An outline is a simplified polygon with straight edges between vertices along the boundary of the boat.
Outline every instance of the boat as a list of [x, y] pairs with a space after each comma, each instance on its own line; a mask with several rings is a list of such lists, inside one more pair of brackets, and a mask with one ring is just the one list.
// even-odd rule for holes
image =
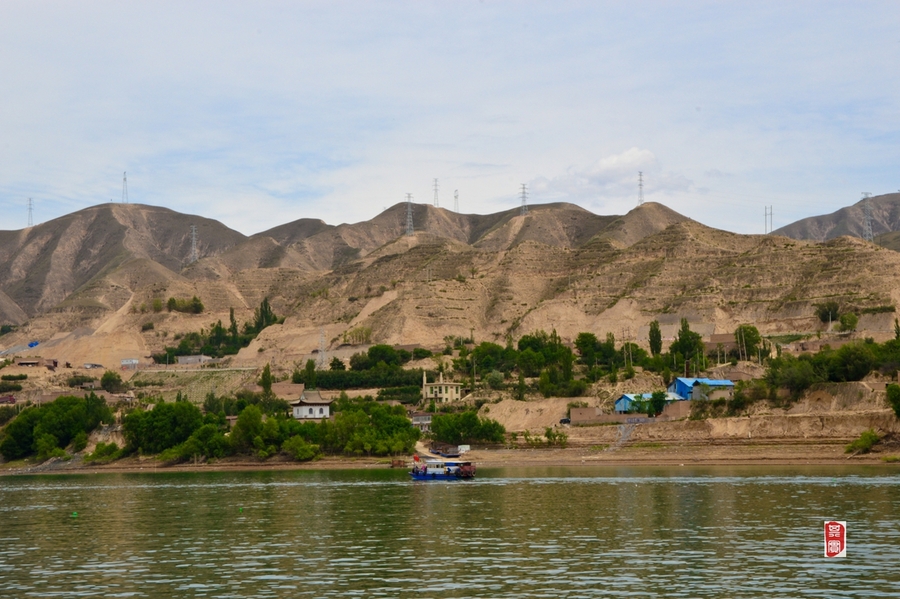
[[421, 460], [415, 455], [415, 462], [410, 474], [414, 480], [447, 480], [470, 479], [474, 478], [475, 474], [475, 466], [472, 462], [466, 461], [450, 461], [433, 459]]

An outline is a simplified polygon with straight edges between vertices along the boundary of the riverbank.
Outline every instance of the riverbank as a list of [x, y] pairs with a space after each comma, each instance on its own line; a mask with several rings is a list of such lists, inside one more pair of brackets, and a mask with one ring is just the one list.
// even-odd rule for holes
[[[839, 465], [864, 464], [900, 468], [900, 448], [891, 443], [867, 454], [848, 455], [844, 443], [810, 442], [779, 443], [732, 441], [728, 442], [697, 444], [693, 443], [637, 442], [619, 447], [604, 446], [555, 448], [475, 449], [463, 457], [481, 468], [489, 468], [618, 465], [660, 465], [677, 467], [684, 465]], [[84, 463], [79, 455], [68, 461], [53, 460], [39, 464], [30, 464], [22, 461], [0, 465], [0, 475], [184, 472], [374, 469], [391, 467], [392, 459], [382, 457], [328, 457], [308, 462], [296, 462], [280, 456], [263, 461], [249, 457], [232, 457], [210, 462], [166, 465], [152, 457], [128, 458], [107, 464]], [[411, 466], [412, 457], [407, 455], [404, 459]]]

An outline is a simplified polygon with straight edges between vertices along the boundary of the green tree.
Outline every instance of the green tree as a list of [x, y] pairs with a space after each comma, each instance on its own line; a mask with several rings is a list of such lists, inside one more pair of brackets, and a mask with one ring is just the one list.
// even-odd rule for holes
[[854, 331], [856, 329], [858, 322], [858, 317], [853, 312], [848, 312], [841, 315], [839, 319], [840, 323], [840, 330], [846, 332]]
[[330, 370], [335, 371], [345, 371], [346, 367], [343, 361], [339, 358], [335, 356], [332, 359], [330, 363]]
[[314, 360], [308, 359], [304, 367], [303, 376], [304, 383], [307, 388], [314, 389], [316, 388], [317, 376], [316, 365]]
[[900, 385], [894, 384], [889, 384], [886, 388], [887, 401], [894, 411], [897, 418], [900, 418]]
[[249, 405], [241, 412], [236, 421], [231, 433], [232, 444], [237, 452], [242, 453], [251, 453], [256, 449], [260, 449], [255, 442], [257, 438], [262, 439], [263, 430], [262, 413], [260, 409], [254, 405]]
[[116, 371], [108, 370], [101, 376], [101, 388], [110, 393], [121, 393], [125, 391], [125, 386], [120, 376]]
[[758, 330], [755, 326], [747, 324], [743, 324], [738, 326], [734, 333], [735, 340], [744, 360], [748, 360], [753, 356], [757, 355], [757, 349], [761, 341], [761, 336]]
[[895, 340], [900, 340], [900, 320], [896, 319], [895, 317], [894, 324], [894, 336]]
[[538, 375], [545, 364], [545, 359], [543, 354], [529, 347], [520, 351], [518, 356], [517, 365], [520, 371], [526, 376], [532, 377]]
[[659, 321], [655, 320], [649, 324], [649, 343], [651, 355], [656, 356], [660, 355], [662, 351], [662, 339]]
[[261, 332], [265, 328], [278, 322], [278, 318], [272, 309], [270, 305], [267, 297], [262, 300], [259, 307], [255, 310], [254, 317], [254, 328], [257, 333]]
[[269, 363], [267, 363], [264, 368], [257, 382], [262, 389], [264, 397], [272, 397], [272, 386], [275, 381], [274, 377], [271, 372]]
[[835, 301], [831, 300], [818, 305], [816, 306], [816, 314], [822, 323], [827, 323], [838, 321], [839, 315], [840, 305]]
[[652, 393], [651, 399], [648, 403], [648, 416], [654, 417], [662, 413], [663, 409], [665, 408], [667, 396], [665, 391], [657, 391]]
[[520, 372], [518, 376], [517, 384], [515, 390], [515, 399], [520, 401], [524, 401], [527, 387], [524, 374]]
[[670, 352], [680, 354], [687, 359], [693, 358], [696, 354], [702, 354], [704, 349], [701, 334], [691, 331], [687, 318], [681, 318], [681, 327], [675, 340], [670, 347]]
[[597, 348], [599, 344], [597, 337], [593, 333], [587, 332], [580, 332], [576, 338], [575, 342], [575, 346], [579, 353], [581, 362], [589, 366], [593, 366], [596, 362], [597, 352]]

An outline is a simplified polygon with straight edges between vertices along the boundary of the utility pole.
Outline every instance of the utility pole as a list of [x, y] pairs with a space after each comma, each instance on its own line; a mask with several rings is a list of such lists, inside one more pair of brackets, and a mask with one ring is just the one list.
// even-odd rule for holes
[[459, 213], [459, 197], [458, 190], [454, 190], [454, 212]]
[[766, 206], [765, 209], [765, 225], [764, 230], [765, 234], [770, 234], [773, 230], [772, 220], [773, 208], [772, 206]]
[[527, 189], [526, 184], [522, 183], [521, 186], [520, 196], [521, 198], [521, 215], [524, 216], [528, 213], [527, 202]]
[[434, 196], [434, 200], [433, 203], [434, 207], [439, 207], [439, 198], [438, 193], [439, 187], [437, 178], [434, 178], [433, 181]]
[[122, 203], [127, 205], [129, 202], [128, 198], [127, 185], [127, 172], [123, 172], [123, 180]]
[[32, 228], [33, 224], [33, 199], [29, 197], [27, 205], [27, 226]]

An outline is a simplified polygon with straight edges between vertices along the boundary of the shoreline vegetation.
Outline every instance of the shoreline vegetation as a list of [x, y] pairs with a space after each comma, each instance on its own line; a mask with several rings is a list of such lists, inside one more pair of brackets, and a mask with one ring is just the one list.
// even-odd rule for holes
[[[732, 440], [718, 443], [640, 442], [610, 450], [606, 446], [551, 448], [475, 449], [465, 455], [464, 459], [475, 462], [479, 469], [504, 468], [625, 466], [644, 467], [656, 466], [674, 468], [685, 466], [799, 466], [811, 465], [899, 467], [900, 455], [886, 452], [857, 454], [846, 454], [846, 443], [828, 440], [780, 442], [769, 440], [753, 442]], [[299, 462], [281, 456], [263, 461], [250, 456], [236, 456], [197, 463], [188, 462], [169, 464], [160, 461], [157, 456], [129, 457], [105, 464], [84, 462], [79, 455], [69, 461], [54, 459], [39, 463], [22, 460], [0, 464], [0, 476], [119, 473], [123, 474], [146, 473], [257, 471], [390, 469], [394, 460], [402, 459], [405, 463], [403, 471], [412, 465], [413, 459], [411, 455], [391, 458], [375, 457], [328, 456], [313, 461]]]

